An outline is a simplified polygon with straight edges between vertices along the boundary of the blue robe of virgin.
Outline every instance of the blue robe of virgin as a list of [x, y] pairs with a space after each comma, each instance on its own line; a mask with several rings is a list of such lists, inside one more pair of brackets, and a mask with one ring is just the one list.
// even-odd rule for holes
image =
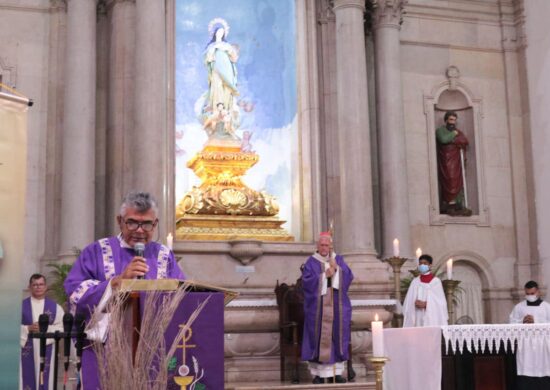
[[[304, 328], [302, 344], [302, 360], [328, 364], [345, 361], [349, 358], [348, 350], [351, 332], [351, 317], [352, 311], [351, 304], [348, 294], [349, 287], [353, 279], [353, 274], [341, 255], [336, 255], [336, 262], [339, 268], [339, 289], [333, 289], [333, 303], [334, 315], [330, 361], [319, 362], [319, 350], [323, 304], [324, 296], [321, 294], [324, 266], [321, 262], [312, 256], [307, 259], [302, 271], [302, 278], [304, 297]], [[330, 288], [327, 293], [330, 293]]]
[[[118, 236], [101, 239], [87, 246], [82, 252], [74, 264], [65, 281], [64, 286], [69, 299], [72, 314], [81, 313], [88, 322], [95, 308], [99, 303], [111, 279], [115, 276], [121, 274], [135, 255], [133, 248], [125, 248], [121, 246], [122, 239]], [[175, 259], [173, 252], [167, 247], [156, 242], [150, 242], [145, 245], [144, 257], [149, 269], [143, 279], [163, 279], [167, 278], [183, 280], [185, 278]], [[91, 389], [95, 390], [100, 389], [97, 367], [97, 359], [93, 350], [90, 345], [85, 345], [82, 357], [82, 370], [81, 374], [83, 390]]]

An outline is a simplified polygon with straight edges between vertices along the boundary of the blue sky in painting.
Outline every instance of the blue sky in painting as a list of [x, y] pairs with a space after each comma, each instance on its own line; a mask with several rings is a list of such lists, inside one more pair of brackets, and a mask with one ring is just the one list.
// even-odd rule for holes
[[204, 50], [209, 40], [208, 23], [216, 17], [223, 17], [231, 27], [226, 41], [239, 46], [240, 56], [237, 65], [240, 100], [253, 110], [249, 112], [242, 112], [242, 128], [261, 133], [263, 129], [281, 127], [288, 124], [294, 118], [296, 111], [295, 24], [294, 2], [287, 0], [229, 0], [225, 1], [207, 0], [196, 1], [176, 0], [176, 9], [176, 124], [188, 123], [195, 119], [194, 108], [197, 99], [207, 88], [207, 73], [203, 61]]

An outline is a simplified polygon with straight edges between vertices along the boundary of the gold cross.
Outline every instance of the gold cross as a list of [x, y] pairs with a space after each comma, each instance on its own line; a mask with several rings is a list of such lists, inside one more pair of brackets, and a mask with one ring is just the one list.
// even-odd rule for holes
[[[177, 348], [182, 348], [182, 357], [183, 359], [182, 364], [186, 365], [186, 349], [189, 348], [193, 348], [197, 346], [193, 344], [187, 344], [187, 340], [188, 342], [192, 336], [192, 330], [190, 326], [185, 332], [183, 335], [181, 342], [182, 344], [177, 346]], [[183, 328], [187, 325], [183, 324], [182, 324], [178, 327]]]

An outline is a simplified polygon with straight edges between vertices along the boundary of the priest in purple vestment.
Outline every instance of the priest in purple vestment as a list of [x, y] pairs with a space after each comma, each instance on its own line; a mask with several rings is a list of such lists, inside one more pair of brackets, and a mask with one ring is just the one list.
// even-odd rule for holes
[[31, 339], [28, 334], [39, 332], [38, 319], [41, 314], [47, 314], [49, 318], [49, 324], [47, 332], [52, 333], [56, 331], [63, 331], [63, 325], [62, 321], [64, 312], [62, 308], [52, 300], [46, 297], [47, 287], [46, 278], [40, 274], [33, 274], [29, 280], [29, 289], [31, 296], [23, 300], [22, 307], [21, 337], [20, 338], [21, 350], [20, 389], [24, 390], [49, 389], [53, 388], [53, 378], [52, 349], [53, 339], [48, 339], [46, 343], [46, 356], [43, 377], [43, 386], [40, 385], [40, 357], [39, 338]]
[[314, 384], [326, 383], [345, 383], [343, 376], [344, 363], [348, 358], [348, 349], [351, 331], [350, 323], [352, 310], [348, 292], [353, 276], [352, 272], [345, 262], [342, 256], [335, 254], [332, 250], [332, 239], [329, 233], [321, 233], [317, 245], [317, 252], [310, 256], [303, 267], [302, 276], [304, 296], [304, 329], [302, 345], [302, 360], [308, 361]]
[[[162, 244], [152, 241], [158, 223], [156, 202], [150, 194], [142, 192], [130, 192], [123, 200], [117, 220], [121, 233], [117, 236], [100, 239], [84, 248], [71, 270], [64, 284], [73, 314], [82, 313], [88, 321], [97, 306], [103, 306], [115, 289], [119, 288], [121, 280], [142, 277], [146, 279], [184, 279], [184, 275], [179, 267], [171, 250]], [[97, 369], [97, 360], [91, 346], [84, 349], [82, 357], [82, 388], [95, 390], [100, 388]], [[98, 326], [86, 329], [88, 337], [100, 342], [104, 341], [110, 313], [99, 314]], [[145, 244], [143, 256], [135, 255], [134, 246], [138, 243]]]

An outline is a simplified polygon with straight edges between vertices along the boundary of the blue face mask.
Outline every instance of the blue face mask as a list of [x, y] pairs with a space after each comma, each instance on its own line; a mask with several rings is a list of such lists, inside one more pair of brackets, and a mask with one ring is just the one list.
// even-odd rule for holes
[[428, 270], [430, 270], [428, 265], [424, 264], [420, 264], [418, 267], [418, 269], [421, 274], [425, 274], [426, 273], [430, 271]]

